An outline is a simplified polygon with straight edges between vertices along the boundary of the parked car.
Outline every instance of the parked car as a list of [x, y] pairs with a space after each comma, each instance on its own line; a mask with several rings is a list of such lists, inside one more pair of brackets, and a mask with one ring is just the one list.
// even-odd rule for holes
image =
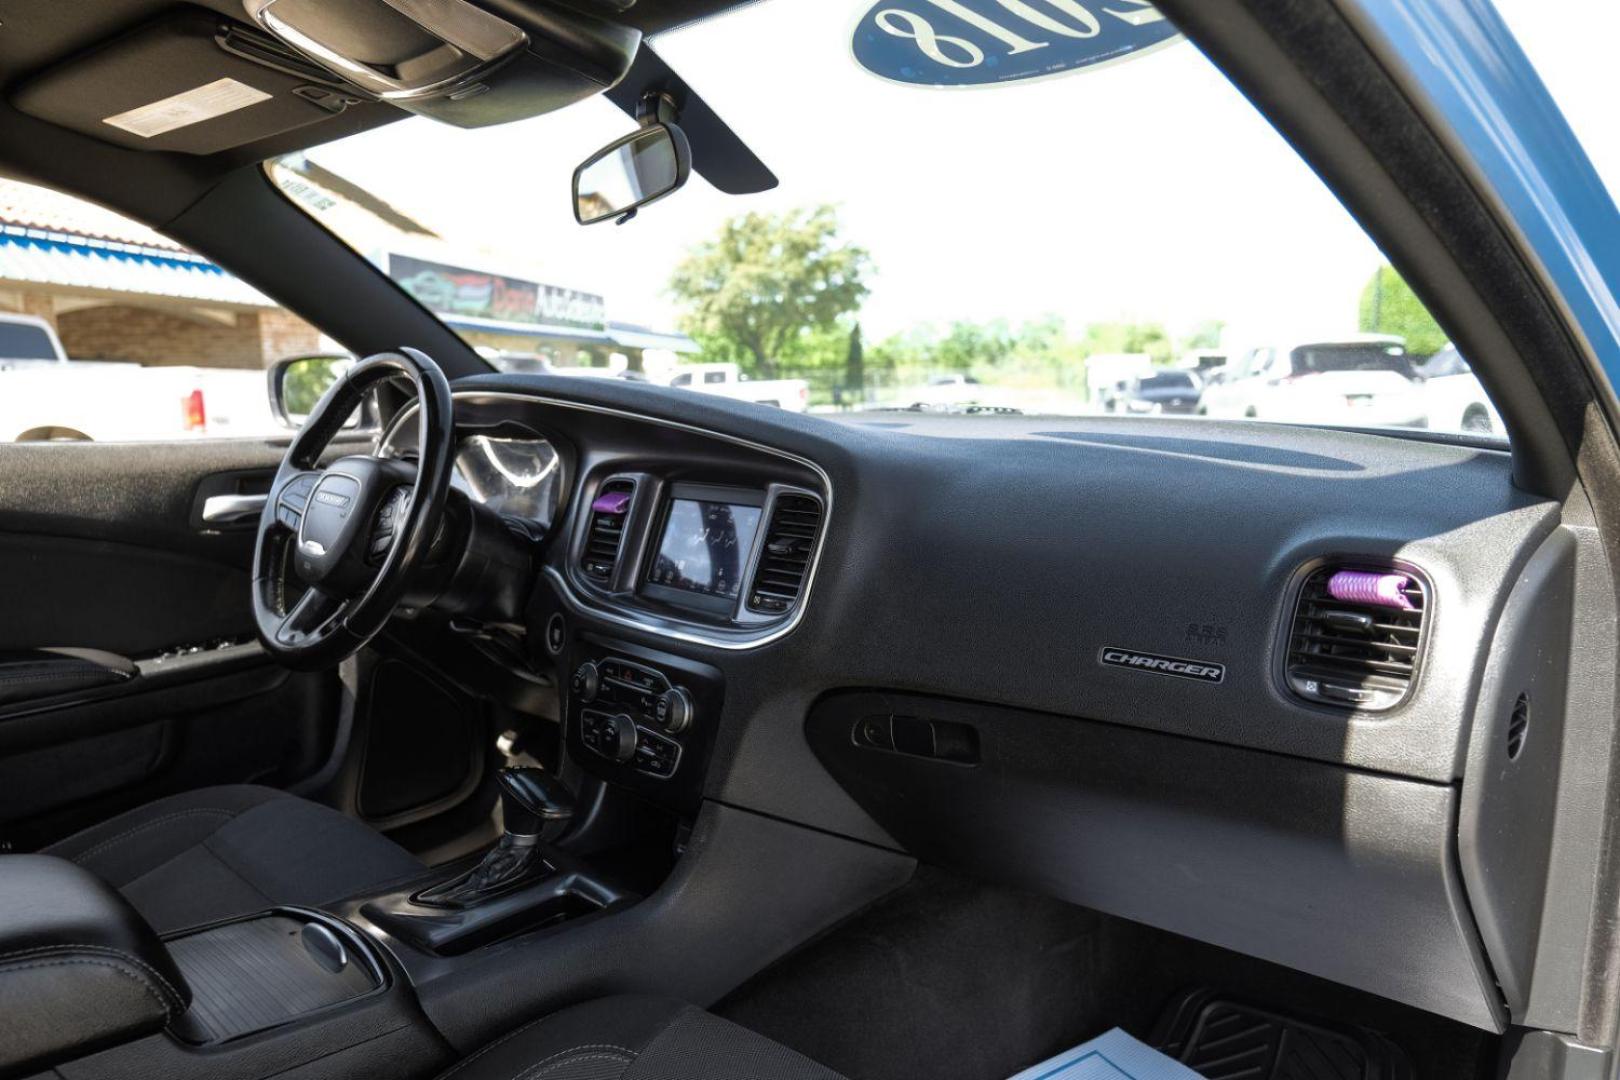
[[187, 436], [255, 436], [285, 431], [272, 414], [262, 371], [199, 368], [187, 366], [147, 366], [121, 361], [70, 360], [50, 322], [36, 316], [0, 313], [0, 441], [109, 441], [148, 440]]
[[809, 384], [800, 379], [754, 380], [742, 373], [738, 365], [729, 362], [677, 366], [665, 375], [666, 385], [761, 404], [776, 406], [792, 412], [805, 412], [809, 402]]
[[1085, 377], [1088, 396], [1096, 407], [1108, 411], [1112, 401], [1119, 396], [1131, 379], [1151, 374], [1153, 370], [1152, 357], [1144, 353], [1121, 353], [1117, 354], [1095, 354], [1087, 358], [1085, 369]]
[[1132, 414], [1193, 414], [1198, 406], [1202, 385], [1200, 379], [1189, 370], [1167, 370], [1130, 380], [1120, 393], [1111, 398], [1108, 411]]
[[904, 407], [933, 408], [948, 408], [966, 405], [980, 400], [985, 388], [975, 376], [963, 373], [951, 373], [932, 376], [923, 384], [901, 389], [897, 395], [899, 404]]
[[1417, 367], [1417, 372], [1423, 380], [1422, 389], [1427, 411], [1427, 426], [1434, 430], [1502, 435], [1505, 431], [1500, 415], [1466, 361], [1454, 345], [1448, 343], [1443, 349]]
[[1248, 350], [1223, 379], [1208, 385], [1196, 409], [1200, 415], [1356, 426], [1424, 426], [1428, 411], [1402, 338], [1386, 335], [1356, 335], [1267, 346]]

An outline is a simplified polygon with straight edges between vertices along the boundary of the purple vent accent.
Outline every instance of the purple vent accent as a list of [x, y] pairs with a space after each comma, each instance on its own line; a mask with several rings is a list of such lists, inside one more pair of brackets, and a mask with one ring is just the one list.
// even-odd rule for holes
[[591, 510], [595, 513], [603, 513], [613, 515], [618, 515], [626, 512], [631, 501], [633, 493], [629, 492], [616, 491], [601, 495], [591, 504]]
[[1417, 610], [1406, 592], [1412, 581], [1408, 575], [1396, 573], [1379, 573], [1345, 570], [1334, 573], [1328, 583], [1328, 592], [1335, 599], [1340, 601], [1409, 610]]

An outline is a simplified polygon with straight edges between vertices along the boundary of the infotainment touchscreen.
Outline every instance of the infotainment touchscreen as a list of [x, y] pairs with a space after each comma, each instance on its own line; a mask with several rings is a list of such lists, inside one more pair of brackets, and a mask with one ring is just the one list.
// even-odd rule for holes
[[665, 525], [648, 579], [649, 583], [705, 596], [734, 600], [740, 595], [742, 578], [762, 512], [761, 507], [722, 501], [676, 497], [671, 502]]

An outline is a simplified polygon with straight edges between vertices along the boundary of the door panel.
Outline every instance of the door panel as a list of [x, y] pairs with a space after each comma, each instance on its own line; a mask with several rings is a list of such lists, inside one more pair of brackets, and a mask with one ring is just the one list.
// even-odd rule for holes
[[287, 786], [317, 771], [334, 754], [340, 695], [335, 674], [296, 674], [272, 664], [254, 642], [249, 598], [252, 528], [202, 523], [199, 509], [208, 494], [262, 492], [285, 450], [285, 442], [254, 439], [132, 444], [0, 444], [0, 655], [44, 647], [100, 649], [129, 658], [139, 673], [128, 681], [0, 706], [0, 842], [25, 850], [162, 794], [220, 783], [255, 782]]
[[0, 652], [42, 647], [96, 648], [138, 659], [158, 655], [169, 649], [221, 639], [250, 639], [254, 630], [248, 603], [250, 566], [136, 545], [50, 534], [0, 533], [0, 595], [5, 597], [6, 618], [0, 621]]

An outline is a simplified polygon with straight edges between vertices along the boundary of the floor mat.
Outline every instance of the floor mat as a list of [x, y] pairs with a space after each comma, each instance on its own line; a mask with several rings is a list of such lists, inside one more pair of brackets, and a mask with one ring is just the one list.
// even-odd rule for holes
[[717, 1011], [858, 1080], [998, 1080], [1117, 1026], [1150, 1044], [1167, 1006], [1193, 987], [1214, 987], [1225, 1001], [1285, 1003], [1298, 1013], [1379, 1031], [1410, 1054], [1416, 1075], [1424, 1080], [1480, 1080], [1494, 1076], [1495, 1036], [1295, 971], [1040, 896], [994, 886], [925, 866], [908, 886], [774, 966], [720, 1004]]
[[1308, 1021], [1249, 1004], [1226, 1000], [1212, 990], [1200, 989], [1179, 996], [1166, 1011], [1151, 1042], [1157, 1049], [1211, 1080], [1409, 1080], [1414, 1074], [1405, 1054], [1381, 1034], [1364, 1027]]

